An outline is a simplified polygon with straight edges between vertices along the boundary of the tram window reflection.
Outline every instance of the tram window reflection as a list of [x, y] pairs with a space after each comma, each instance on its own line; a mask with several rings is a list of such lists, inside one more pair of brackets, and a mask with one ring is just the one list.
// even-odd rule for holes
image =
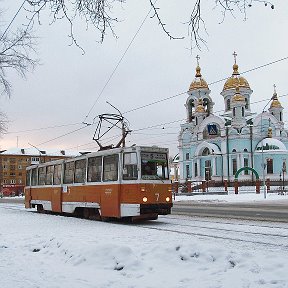
[[103, 160], [103, 181], [117, 181], [118, 179], [118, 155], [116, 154], [114, 155], [105, 156]]
[[46, 173], [46, 167], [42, 167], [38, 168], [38, 185], [45, 185]]
[[102, 157], [90, 157], [92, 158], [88, 158], [88, 168], [87, 181], [90, 182], [101, 182], [102, 161]]
[[75, 183], [83, 183], [85, 182], [86, 170], [86, 159], [82, 159], [82, 160], [75, 161]]
[[47, 166], [46, 173], [45, 185], [52, 185], [53, 181], [53, 169], [54, 171], [53, 167], [54, 168], [51, 164], [51, 166]]
[[134, 152], [130, 153], [124, 153], [123, 158], [123, 180], [134, 180], [138, 179], [137, 159], [137, 154]]
[[36, 186], [37, 184], [37, 168], [33, 169], [32, 168], [31, 182], [31, 186]]
[[69, 162], [64, 164], [64, 184], [69, 184], [73, 183], [74, 173], [74, 162]]
[[61, 183], [61, 174], [62, 166], [60, 163], [59, 165], [55, 165], [54, 167], [53, 180], [53, 185], [60, 185]]

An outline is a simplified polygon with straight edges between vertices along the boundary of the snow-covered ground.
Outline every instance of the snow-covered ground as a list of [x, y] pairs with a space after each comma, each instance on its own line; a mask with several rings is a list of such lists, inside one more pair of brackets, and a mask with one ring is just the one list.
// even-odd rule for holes
[[[0, 207], [1, 222], [0, 227], [0, 288], [56, 287], [69, 288], [77, 287], [114, 288], [151, 287], [192, 288], [281, 288], [288, 287], [288, 224], [280, 223], [265, 223], [246, 221], [192, 218], [172, 215], [160, 217], [159, 220], [135, 224], [107, 223], [52, 215], [38, 214], [31, 210], [25, 210], [22, 205], [2, 203]], [[254, 195], [209, 196], [209, 201], [231, 201], [250, 196], [249, 201], [263, 201]], [[192, 196], [193, 200], [207, 201], [207, 196]], [[288, 196], [271, 195], [271, 198], [288, 199]]]

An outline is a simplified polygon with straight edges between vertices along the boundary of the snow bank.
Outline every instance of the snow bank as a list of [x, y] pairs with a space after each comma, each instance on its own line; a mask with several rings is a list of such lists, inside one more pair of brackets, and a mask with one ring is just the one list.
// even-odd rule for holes
[[[134, 287], [145, 288], [151, 287], [212, 288], [269, 288], [273, 287], [282, 288], [287, 287], [288, 275], [287, 250], [258, 247], [258, 244], [237, 244], [215, 239], [205, 239], [189, 235], [157, 230], [157, 226], [163, 228], [168, 227], [165, 221], [169, 221], [169, 217], [163, 217], [158, 221], [134, 225], [107, 223], [58, 216], [38, 214], [24, 209], [18, 210], [16, 205], [0, 204], [1, 221], [0, 230], [0, 264], [1, 288], [52, 287], [71, 288], [75, 287], [120, 288]], [[282, 224], [283, 229], [288, 229], [287, 225]]]

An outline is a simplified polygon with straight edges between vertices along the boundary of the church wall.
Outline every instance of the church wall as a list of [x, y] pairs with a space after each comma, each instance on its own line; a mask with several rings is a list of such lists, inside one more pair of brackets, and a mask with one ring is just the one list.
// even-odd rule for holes
[[[264, 163], [266, 164], [268, 158], [273, 159], [273, 174], [267, 174], [267, 167], [265, 167], [265, 178], [269, 178], [273, 180], [279, 180], [280, 176], [281, 171], [282, 173], [283, 164], [284, 160], [288, 165], [288, 157], [287, 153], [275, 154], [264, 152], [263, 155]], [[262, 154], [261, 151], [260, 153], [255, 154], [255, 158], [254, 156], [255, 162], [254, 169], [258, 172], [260, 177], [263, 178]]]

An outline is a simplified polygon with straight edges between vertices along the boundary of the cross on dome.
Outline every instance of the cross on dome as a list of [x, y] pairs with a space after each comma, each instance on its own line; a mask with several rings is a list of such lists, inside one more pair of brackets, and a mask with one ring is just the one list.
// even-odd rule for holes
[[199, 64], [200, 56], [198, 54], [196, 57], [197, 62], [197, 66], [199, 66]]
[[234, 53], [232, 54], [234, 57], [234, 61], [236, 65], [237, 62], [237, 54], [234, 50]]

